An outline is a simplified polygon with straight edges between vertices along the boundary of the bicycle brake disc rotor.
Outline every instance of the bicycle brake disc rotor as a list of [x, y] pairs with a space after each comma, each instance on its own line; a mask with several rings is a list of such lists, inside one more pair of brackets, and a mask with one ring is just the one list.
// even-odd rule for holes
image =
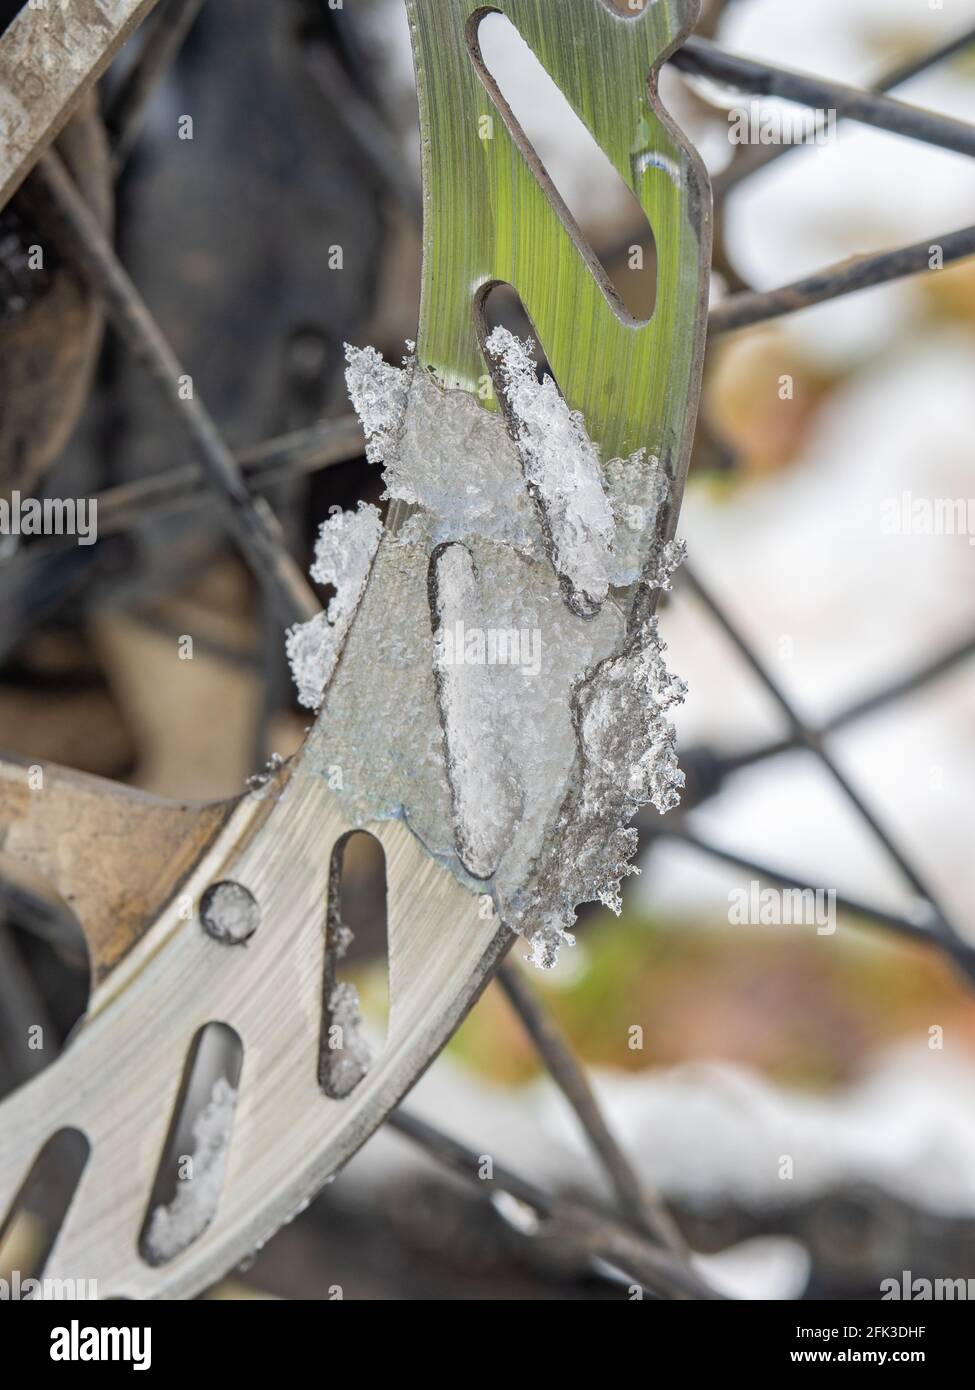
[[[71, 772], [4, 765], [0, 774], [2, 850], [43, 874], [82, 920], [95, 983], [88, 1016], [61, 1058], [0, 1105], [0, 1216], [12, 1206], [35, 1157], [53, 1134], [75, 1128], [87, 1138], [90, 1154], [44, 1271], [47, 1278], [96, 1280], [101, 1297], [191, 1297], [247, 1256], [308, 1201], [381, 1123], [450, 1037], [511, 942], [518, 910], [547, 901], [585, 781], [538, 812], [546, 830], [512, 892], [499, 889], [509, 827], [502, 816], [488, 836], [457, 831], [449, 853], [421, 832], [407, 793], [386, 791], [402, 813], [364, 814], [355, 796], [371, 764], [370, 742], [385, 739], [368, 692], [395, 686], [398, 675], [364, 625], [377, 612], [432, 639], [429, 593], [403, 609], [391, 582], [411, 519], [399, 506], [370, 566], [315, 722], [298, 754], [257, 790], [229, 803], [199, 807], [163, 802]], [[702, 354], [709, 245], [707, 186], [699, 162], [658, 107], [655, 71], [691, 28], [698, 7], [688, 0], [659, 0], [636, 19], [624, 19], [598, 0], [500, 0], [493, 6], [516, 24], [634, 191], [658, 239], [657, 307], [649, 324], [628, 322], [516, 121], [481, 64], [475, 27], [487, 9], [471, 0], [409, 0], [424, 142], [424, 272], [416, 379], [465, 399], [489, 421], [517, 425], [478, 390], [487, 368], [480, 310], [485, 290], [503, 281], [519, 291], [565, 398], [608, 458], [648, 450], [666, 483], [666, 500], [647, 517], [634, 562], [645, 568], [672, 540], [694, 424]], [[319, 1052], [334, 942], [326, 925], [336, 847], [363, 826], [378, 838], [385, 853], [390, 1014], [385, 1047], [343, 1099], [322, 1091]], [[195, 1038], [212, 1022], [234, 1030], [243, 1054], [216, 1210], [206, 1227], [173, 1257], [151, 1263], [140, 1251], [153, 1186]], [[21, 13], [0, 47], [0, 67], [31, 60], [38, 81], [10, 87], [22, 143], [11, 144], [3, 188], [10, 190], [148, 4], [73, 1]], [[599, 602], [612, 603], [614, 641], [625, 644], [652, 615], [655, 589], [629, 575], [594, 600], [559, 530], [561, 514], [543, 482], [529, 491], [540, 538], [531, 573], [547, 575], [573, 621], [597, 631]], [[440, 721], [430, 738], [447, 746], [439, 773], [445, 803], [462, 822], [472, 800], [464, 758], [451, 758], [453, 706], [430, 670], [426, 688]], [[430, 527], [421, 559], [434, 565], [452, 539], [484, 570], [485, 539], [445, 535]], [[44, 60], [65, 23], [84, 33], [70, 77]], [[480, 121], [487, 112], [495, 119], [491, 142], [483, 142]], [[601, 654], [614, 693], [613, 644]], [[578, 731], [592, 710], [578, 706]]]

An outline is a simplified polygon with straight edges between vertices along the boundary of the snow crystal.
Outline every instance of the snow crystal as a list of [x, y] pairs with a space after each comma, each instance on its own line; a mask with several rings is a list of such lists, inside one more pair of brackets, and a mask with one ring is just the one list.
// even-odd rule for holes
[[668, 156], [654, 151], [647, 151], [638, 156], [635, 162], [636, 172], [641, 175], [651, 168], [663, 171], [677, 187], [680, 187], [682, 178], [680, 166]]
[[537, 498], [552, 551], [553, 566], [569, 587], [570, 600], [579, 613], [587, 616], [597, 610], [608, 593], [611, 550], [615, 529], [611, 505], [604, 490], [597, 452], [587, 433], [582, 415], [568, 406], [550, 375], [539, 383], [530, 346], [499, 325], [486, 340], [486, 351], [496, 359], [528, 485]]
[[335, 585], [336, 593], [324, 611], [305, 623], [295, 625], [288, 631], [286, 649], [301, 704], [316, 710], [321, 703], [364, 589], [382, 532], [381, 516], [374, 506], [361, 503], [357, 512], [339, 512], [331, 516], [320, 529], [311, 576], [317, 583]]
[[491, 1204], [506, 1223], [519, 1234], [530, 1237], [537, 1235], [543, 1225], [538, 1212], [528, 1203], [511, 1195], [501, 1188], [491, 1196]]
[[282, 755], [276, 752], [272, 752], [259, 772], [249, 775], [245, 780], [245, 784], [248, 790], [256, 799], [260, 800], [264, 798], [270, 785], [274, 783], [285, 761]]
[[659, 530], [663, 513], [670, 496], [670, 482], [657, 457], [641, 449], [628, 458], [610, 460], [604, 467], [605, 486], [613, 511], [615, 527], [610, 570], [611, 584], [624, 587], [638, 580], [646, 568], [648, 552], [647, 548]]
[[173, 1202], [154, 1208], [145, 1240], [146, 1253], [153, 1261], [161, 1263], [180, 1253], [201, 1235], [215, 1214], [220, 1194], [235, 1112], [237, 1092], [223, 1076], [214, 1082], [210, 1098], [193, 1125], [192, 1175], [179, 1181]]

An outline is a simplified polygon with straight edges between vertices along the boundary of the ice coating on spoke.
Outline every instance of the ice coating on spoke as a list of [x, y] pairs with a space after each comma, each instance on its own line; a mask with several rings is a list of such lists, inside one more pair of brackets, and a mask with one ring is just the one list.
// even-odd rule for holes
[[[530, 940], [535, 964], [550, 966], [570, 931], [578, 904], [597, 899], [618, 910], [621, 880], [631, 871], [637, 835], [628, 822], [648, 802], [662, 812], [676, 803], [682, 781], [667, 711], [683, 697], [683, 685], [667, 672], [654, 619], [654, 591], [666, 587], [684, 548], [670, 537], [672, 485], [665, 463], [646, 450], [605, 462], [551, 379], [538, 380], [531, 346], [498, 329], [487, 342], [506, 412], [489, 409], [469, 391], [446, 389], [409, 356], [393, 367], [371, 349], [346, 348], [348, 389], [366, 434], [370, 459], [383, 465], [387, 497], [407, 506], [364, 568], [356, 621], [340, 635], [342, 662], [322, 651], [319, 621], [304, 682], [318, 701], [327, 684], [327, 713], [312, 730], [312, 765], [337, 788], [351, 824], [401, 816], [432, 853], [475, 891], [491, 894], [501, 920]], [[328, 1006], [351, 1027], [346, 1081], [369, 1063], [357, 1054], [358, 1000], [337, 986]], [[345, 534], [324, 528], [321, 547]]]
[[192, 1175], [180, 1180], [173, 1202], [154, 1208], [145, 1240], [146, 1250], [151, 1259], [160, 1262], [173, 1258], [196, 1240], [209, 1224], [217, 1209], [231, 1136], [238, 1091], [222, 1076], [214, 1082], [210, 1098], [193, 1125]]
[[335, 586], [336, 592], [325, 610], [307, 622], [293, 626], [287, 633], [286, 649], [301, 704], [313, 710], [319, 707], [363, 592], [382, 532], [382, 525], [378, 509], [361, 503], [357, 512], [339, 512], [330, 517], [320, 529], [311, 576], [319, 584]]
[[573, 603], [584, 615], [596, 611], [608, 593], [615, 524], [612, 507], [604, 489], [597, 451], [588, 435], [580, 412], [571, 411], [550, 375], [538, 380], [530, 344], [519, 340], [504, 327], [497, 327], [484, 344], [498, 368], [527, 482], [536, 495], [550, 543], [554, 568], [570, 587]]

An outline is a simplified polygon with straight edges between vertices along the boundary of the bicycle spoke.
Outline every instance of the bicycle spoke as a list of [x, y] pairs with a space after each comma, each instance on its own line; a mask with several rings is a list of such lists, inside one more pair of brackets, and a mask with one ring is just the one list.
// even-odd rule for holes
[[353, 147], [370, 168], [379, 186], [388, 189], [412, 222], [419, 227], [422, 222], [422, 198], [420, 189], [382, 118], [358, 91], [333, 53], [322, 44], [310, 42], [306, 45], [305, 66], [316, 87], [328, 102], [330, 117], [338, 122]]
[[149, 101], [180, 52], [184, 41], [203, 4], [203, 0], [169, 0], [158, 6], [145, 26], [149, 31], [145, 38], [142, 49], [108, 109], [105, 118], [112, 140], [114, 168], [117, 175], [125, 165], [141, 134]]
[[930, 270], [935, 247], [939, 250], [941, 264], [946, 266], [975, 254], [975, 225], [877, 255], [852, 258], [774, 290], [762, 293], [748, 292], [734, 295], [716, 304], [709, 314], [709, 336], [715, 336], [794, 313], [811, 306], [882, 284]]
[[[839, 911], [861, 919], [867, 923], [883, 927], [909, 939], [944, 952], [961, 972], [968, 988], [975, 984], [975, 948], [945, 928], [945, 923], [933, 920], [927, 924], [838, 892], [835, 901]], [[758, 878], [781, 887], [805, 893], [817, 891], [817, 886], [752, 858], [711, 842], [688, 828], [682, 821], [669, 825], [655, 825], [645, 818], [640, 824], [650, 840], [663, 839], [685, 844], [711, 857], [746, 871]]]
[[685, 564], [682, 569], [682, 576], [735, 647], [783, 713], [797, 742], [814, 753], [860, 815], [913, 890], [931, 906], [944, 930], [952, 940], [961, 943], [962, 939], [950, 922], [936, 897], [833, 759], [817, 732], [805, 724], [791, 702], [760, 660], [724, 609], [696, 576], [693, 570]]
[[[885, 686], [843, 707], [823, 723], [809, 728], [818, 737], [823, 737], [884, 708], [890, 704], [906, 697], [951, 671], [957, 665], [975, 655], [975, 636], [971, 636], [893, 683]], [[797, 749], [802, 746], [793, 738], [768, 742], [721, 758], [721, 778], [733, 772]]]
[[[253, 493], [360, 457], [363, 451], [362, 431], [356, 416], [343, 416], [321, 421], [305, 429], [289, 433], [237, 451], [235, 456], [249, 491]], [[100, 536], [116, 534], [199, 505], [205, 498], [205, 477], [198, 467], [187, 465], [170, 471], [106, 489], [97, 494]]]
[[[742, 181], [762, 169], [804, 146], [800, 143], [783, 143], [776, 145], [751, 145], [738, 147], [733, 162], [712, 177], [712, 189], [716, 198], [721, 198]], [[870, 91], [880, 94], [893, 90], [915, 77], [975, 44], [975, 27], [973, 27], [918, 58], [901, 63], [890, 69], [878, 82], [871, 84]], [[825, 128], [820, 124], [815, 127], [817, 133]]]
[[309, 618], [319, 611], [319, 602], [281, 540], [280, 529], [266, 501], [251, 497], [237, 462], [197, 394], [189, 398], [179, 388], [186, 374], [58, 156], [50, 151], [39, 161], [30, 179], [31, 194], [43, 205], [45, 223], [52, 227], [63, 254], [74, 261], [103, 298], [115, 328], [179, 416], [194, 443], [203, 474], [222, 502], [227, 521], [244, 558], [273, 600], [280, 619], [288, 624]]
[[[260, 493], [279, 484], [357, 459], [363, 452], [362, 430], [355, 416], [341, 416], [236, 451], [235, 456], [251, 493]], [[190, 464], [134, 481], [115, 485], [92, 495], [91, 501], [97, 504], [99, 541], [191, 510], [196, 512], [218, 504], [198, 466]], [[54, 535], [31, 541], [0, 566], [0, 583], [24, 566], [38, 564], [53, 555], [72, 551], [76, 544], [74, 537]]]
[[[568, 1249], [581, 1256], [601, 1259], [623, 1270], [646, 1288], [669, 1295], [686, 1295], [705, 1300], [721, 1298], [703, 1279], [670, 1252], [632, 1232], [609, 1217], [577, 1201], [552, 1196], [501, 1164], [492, 1163], [494, 1184], [554, 1225]], [[434, 1157], [440, 1163], [484, 1190], [485, 1180], [480, 1177], [483, 1156], [401, 1107], [390, 1115], [386, 1123]]]
[[504, 961], [497, 972], [498, 983], [536, 1048], [556, 1084], [569, 1102], [612, 1183], [622, 1212], [679, 1256], [686, 1259], [689, 1251], [679, 1230], [660, 1198], [642, 1183], [608, 1126], [582, 1065], [578, 1060], [550, 1014], [512, 963]]
[[975, 156], [975, 126], [908, 104], [887, 96], [736, 55], [701, 37], [692, 37], [669, 59], [679, 70], [760, 95], [776, 97], [816, 109], [828, 109], [843, 117], [874, 126], [889, 132], [969, 156]]

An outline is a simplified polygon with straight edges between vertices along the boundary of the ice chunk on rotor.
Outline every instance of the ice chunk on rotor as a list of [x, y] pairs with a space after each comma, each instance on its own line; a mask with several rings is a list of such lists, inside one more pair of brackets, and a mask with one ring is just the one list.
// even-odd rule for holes
[[638, 622], [632, 608], [638, 592], [665, 586], [682, 548], [663, 538], [671, 484], [658, 459], [644, 452], [606, 463], [551, 381], [537, 380], [530, 346], [501, 331], [490, 339], [508, 408], [507, 420], [464, 391], [446, 390], [410, 358], [393, 368], [371, 349], [347, 348], [349, 392], [367, 434], [369, 458], [383, 463], [387, 497], [409, 505], [409, 519], [384, 536], [365, 579], [357, 619], [348, 630], [342, 660], [311, 661], [314, 692], [328, 668], [328, 715], [313, 730], [314, 758], [322, 773], [341, 763], [346, 812], [354, 823], [398, 815], [461, 880], [492, 894], [502, 919], [532, 941], [535, 962], [548, 966], [571, 925], [576, 904], [598, 898], [616, 908], [637, 839], [626, 823], [647, 800], [663, 811], [676, 797], [681, 781], [666, 709], [680, 698], [683, 687], [667, 675], [654, 624]]
[[325, 610], [307, 622], [293, 626], [287, 633], [286, 648], [300, 703], [311, 709], [319, 707], [361, 598], [382, 533], [382, 523], [378, 509], [361, 503], [358, 512], [336, 512], [320, 528], [311, 575], [317, 583], [335, 586], [336, 592]]
[[451, 781], [459, 856], [471, 875], [487, 879], [497, 866], [517, 815], [524, 809], [510, 793], [513, 781], [505, 750], [491, 740], [497, 683], [479, 678], [488, 652], [479, 652], [480, 660], [468, 665], [468, 633], [484, 634], [477, 573], [471, 552], [461, 544], [452, 544], [435, 553], [431, 570], [431, 595], [438, 626], [435, 635], [434, 660], [441, 717], [444, 729], [448, 776]]
[[576, 687], [571, 705], [581, 754], [529, 886], [512, 896], [507, 922], [531, 939], [533, 963], [545, 968], [555, 964], [560, 943], [566, 939], [579, 903], [597, 899], [618, 914], [622, 879], [637, 870], [631, 863], [637, 848], [637, 831], [627, 825], [637, 811], [650, 803], [662, 814], [678, 805], [685, 778], [677, 763], [675, 730], [665, 711], [683, 701], [687, 687], [666, 668], [656, 618], [650, 618], [624, 650], [606, 660]]
[[[533, 552], [541, 549], [541, 533], [516, 452], [498, 416], [478, 406], [465, 391], [443, 391], [430, 374], [416, 369], [414, 358], [407, 357], [402, 368], [391, 367], [371, 349], [346, 349], [348, 392], [365, 431], [369, 459], [384, 462], [385, 497], [421, 507], [433, 541], [437, 542], [477, 535]], [[395, 426], [391, 424], [392, 401], [400, 406]]]
[[[422, 509], [424, 528], [433, 544], [476, 536], [505, 543], [543, 560], [546, 553], [538, 509], [532, 500], [525, 474], [544, 474], [543, 461], [554, 470], [542, 480], [542, 492], [554, 501], [550, 512], [562, 514], [563, 526], [552, 525], [564, 538], [566, 552], [581, 557], [585, 540], [582, 514], [589, 508], [596, 517], [594, 545], [584, 565], [579, 557], [575, 573], [592, 575], [593, 590], [604, 595], [603, 574], [611, 586], [627, 586], [640, 578], [669, 491], [669, 480], [658, 459], [641, 449], [626, 459], [612, 459], [599, 471], [598, 455], [579, 416], [569, 410], [550, 377], [538, 382], [530, 345], [499, 328], [490, 338], [502, 377], [513, 384], [512, 406], [529, 462], [497, 413], [484, 409], [467, 391], [443, 390], [430, 373], [418, 370], [412, 355], [398, 368], [386, 363], [373, 348], [346, 347], [348, 390], [366, 436], [368, 458], [384, 464], [385, 497]], [[533, 443], [545, 414], [556, 417], [567, 457]]]
[[608, 593], [614, 525], [613, 511], [603, 486], [597, 450], [589, 438], [581, 413], [570, 410], [551, 376], [538, 380], [530, 346], [499, 325], [486, 340], [485, 348], [497, 365], [527, 483], [537, 499], [550, 545], [553, 567], [567, 585], [569, 602], [584, 617], [596, 612]]
[[522, 881], [542, 847], [554, 789], [564, 785], [576, 757], [576, 739], [569, 709], [573, 684], [591, 666], [613, 651], [623, 637], [622, 617], [614, 605], [607, 605], [594, 620], [583, 620], [565, 605], [556, 576], [546, 562], [516, 554], [508, 547], [471, 538], [467, 543], [442, 546], [433, 553], [430, 582], [435, 627], [434, 663], [458, 851], [463, 864], [475, 878], [494, 877], [496, 889]]

